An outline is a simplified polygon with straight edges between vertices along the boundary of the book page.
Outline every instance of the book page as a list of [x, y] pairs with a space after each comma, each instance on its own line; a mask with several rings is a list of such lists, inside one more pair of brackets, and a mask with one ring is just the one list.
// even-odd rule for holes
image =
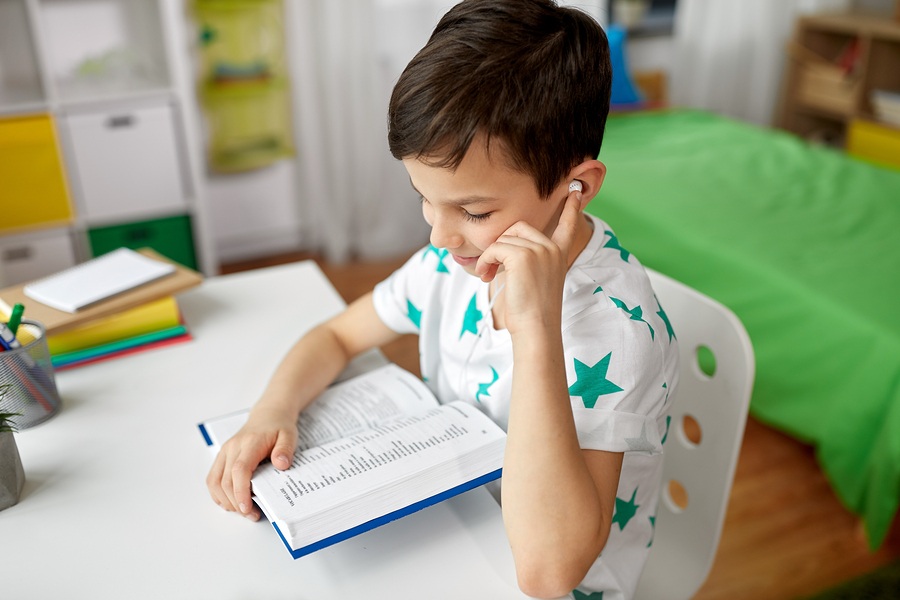
[[[484, 474], [483, 469], [495, 470], [501, 467], [505, 433], [492, 420], [474, 406], [459, 401], [434, 408], [423, 414], [400, 418], [348, 437], [296, 452], [291, 468], [281, 472], [270, 465], [258, 469], [252, 480], [254, 492], [269, 518], [286, 524], [293, 531], [292, 521], [303, 519], [339, 504], [366, 497], [373, 489], [388, 487], [394, 482], [412, 479], [418, 474], [433, 476], [432, 481], [422, 488], [404, 490], [412, 500], [400, 498], [402, 506]], [[467, 459], [491, 444], [496, 444], [493, 452], [485, 454], [486, 466]], [[451, 465], [445, 474], [442, 481], [440, 465]]]
[[[421, 413], [438, 405], [436, 398], [420, 379], [395, 364], [388, 364], [331, 386], [322, 393], [316, 401], [301, 413], [297, 423], [298, 439], [298, 449], [306, 449], [322, 443], [351, 435], [402, 416]], [[201, 426], [212, 450], [216, 451], [244, 425], [249, 411], [245, 410], [206, 421]]]
[[424, 383], [414, 375], [394, 364], [390, 364], [334, 385], [325, 390], [316, 401], [301, 413], [297, 426], [299, 450], [303, 450], [326, 442], [353, 435], [369, 428], [389, 422], [402, 416], [419, 414], [438, 405], [437, 401]]

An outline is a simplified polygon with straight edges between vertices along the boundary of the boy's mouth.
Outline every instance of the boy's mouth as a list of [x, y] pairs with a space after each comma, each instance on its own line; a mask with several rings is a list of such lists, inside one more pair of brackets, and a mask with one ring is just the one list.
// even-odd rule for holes
[[477, 263], [479, 256], [471, 257], [463, 257], [453, 254], [451, 254], [455, 262], [464, 267], [473, 266]]

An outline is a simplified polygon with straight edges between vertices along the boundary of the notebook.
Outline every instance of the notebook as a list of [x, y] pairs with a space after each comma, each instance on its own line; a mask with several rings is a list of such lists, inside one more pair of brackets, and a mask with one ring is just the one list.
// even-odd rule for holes
[[24, 294], [29, 297], [53, 308], [70, 313], [74, 313], [91, 305], [174, 273], [176, 269], [174, 265], [152, 259], [128, 248], [119, 249], [53, 275], [30, 283], [23, 288]]

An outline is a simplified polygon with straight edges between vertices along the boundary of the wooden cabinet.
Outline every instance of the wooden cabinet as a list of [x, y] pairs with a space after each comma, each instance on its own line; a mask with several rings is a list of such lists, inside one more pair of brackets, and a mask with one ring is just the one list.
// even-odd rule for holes
[[[900, 129], [900, 123], [891, 123], [881, 118], [873, 102], [873, 91], [900, 92], [900, 22], [887, 17], [850, 14], [823, 14], [801, 17], [797, 22], [793, 38], [789, 45], [789, 59], [785, 73], [779, 123], [780, 127], [811, 140], [843, 148], [847, 145], [849, 129], [854, 122], [876, 123], [886, 129]], [[900, 155], [900, 145], [895, 151]]]
[[[141, 232], [155, 232], [144, 240], [164, 254], [176, 247], [173, 258], [212, 275], [218, 267], [207, 221], [202, 144], [191, 63], [186, 0], [0, 0], [0, 204], [0, 247], [7, 285], [46, 275], [62, 263], [85, 260], [116, 242], [138, 244]], [[156, 232], [169, 230], [157, 224], [178, 222], [176, 243]], [[51, 253], [60, 260], [44, 260]]]

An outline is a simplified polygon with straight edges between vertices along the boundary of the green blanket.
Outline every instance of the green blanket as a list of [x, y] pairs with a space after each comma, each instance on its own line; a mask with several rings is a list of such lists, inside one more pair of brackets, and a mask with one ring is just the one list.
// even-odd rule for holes
[[622, 243], [646, 265], [692, 286], [730, 307], [745, 324], [754, 346], [758, 370], [750, 409], [755, 417], [815, 446], [821, 466], [844, 504], [863, 518], [871, 548], [880, 546], [897, 511], [900, 488], [900, 173], [868, 165], [832, 150], [810, 146], [788, 134], [747, 125], [703, 112], [673, 111], [614, 116], [609, 121], [600, 159], [609, 167], [605, 184], [587, 209], [610, 223]]

